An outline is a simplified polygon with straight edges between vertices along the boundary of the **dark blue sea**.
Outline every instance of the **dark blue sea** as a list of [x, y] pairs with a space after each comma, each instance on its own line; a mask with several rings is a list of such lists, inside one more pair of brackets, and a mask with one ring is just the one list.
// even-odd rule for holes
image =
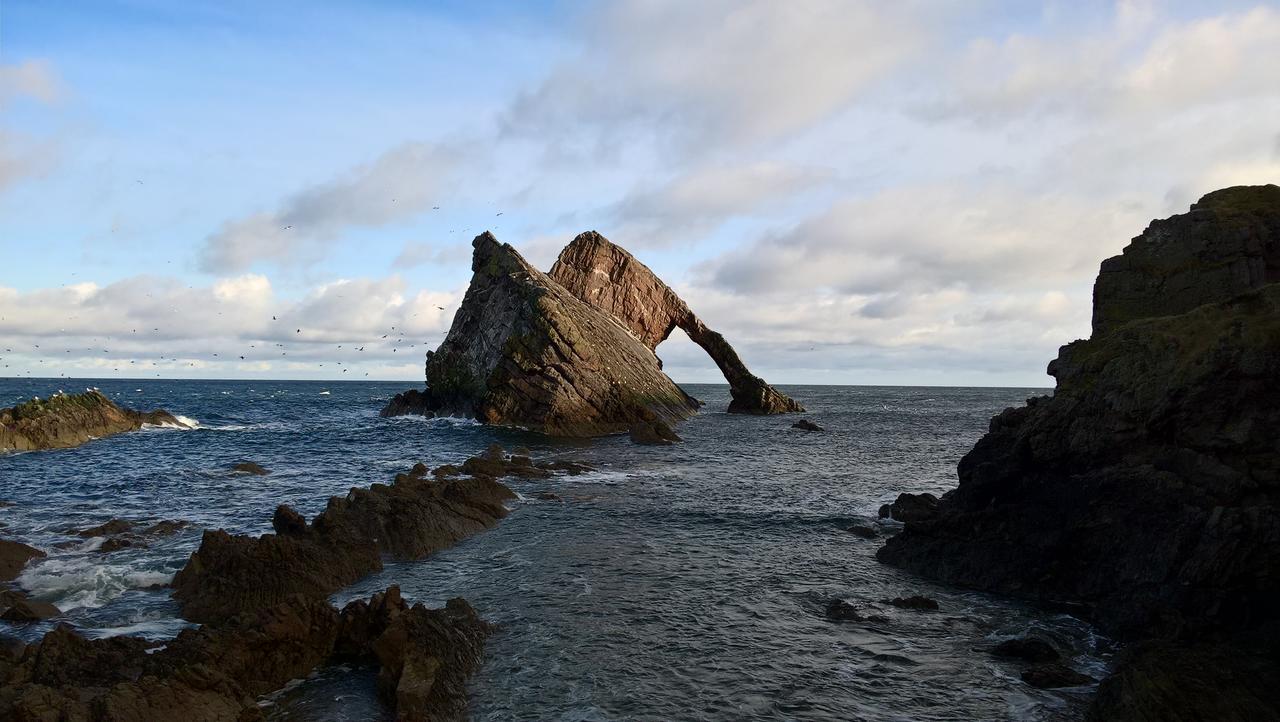
[[[196, 430], [153, 429], [97, 440], [75, 449], [0, 456], [0, 515], [0, 535], [42, 547], [50, 556], [26, 568], [17, 584], [64, 610], [62, 618], [90, 636], [129, 634], [169, 638], [184, 626], [163, 586], [197, 546], [203, 527], [255, 534], [268, 532], [275, 505], [287, 502], [310, 516], [322, 509], [328, 496], [390, 479], [419, 460], [433, 466], [462, 460], [493, 443], [529, 447], [535, 456], [584, 460], [599, 469], [584, 476], [509, 482], [521, 495], [499, 526], [423, 561], [396, 564], [334, 597], [338, 604], [397, 583], [407, 598], [434, 606], [461, 595], [501, 628], [487, 646], [487, 663], [471, 685], [473, 717], [485, 720], [1051, 720], [1079, 718], [1091, 689], [1039, 691], [1019, 681], [1020, 666], [986, 653], [995, 642], [1031, 631], [1054, 638], [1079, 668], [1099, 676], [1105, 667], [1105, 641], [1076, 619], [993, 596], [935, 585], [876, 562], [878, 542], [849, 534], [848, 524], [875, 519], [878, 507], [903, 491], [943, 492], [955, 485], [955, 464], [985, 430], [991, 415], [1045, 391], [1029, 389], [794, 386], [784, 388], [826, 432], [806, 433], [788, 428], [796, 418], [726, 415], [727, 386], [688, 385], [706, 408], [677, 429], [686, 441], [671, 447], [635, 447], [626, 437], [565, 441], [453, 419], [378, 418], [377, 411], [404, 383], [367, 383], [0, 379], [0, 405], [94, 385], [130, 408], [162, 408], [197, 422]], [[362, 720], [387, 718], [375, 698], [369, 669], [329, 669], [261, 701], [272, 718], [281, 720]], [[100, 553], [101, 539], [81, 540], [66, 533], [112, 519], [190, 521], [191, 528], [144, 548]], [[822, 611], [837, 596], [886, 619], [875, 623], [832, 622]], [[915, 593], [939, 600], [938, 612], [897, 610], [884, 600]], [[266, 477], [230, 474], [227, 467], [245, 459], [271, 469]], [[54, 623], [15, 627], [0, 622], [0, 632], [34, 639]], [[547, 490], [563, 501], [537, 500]]]

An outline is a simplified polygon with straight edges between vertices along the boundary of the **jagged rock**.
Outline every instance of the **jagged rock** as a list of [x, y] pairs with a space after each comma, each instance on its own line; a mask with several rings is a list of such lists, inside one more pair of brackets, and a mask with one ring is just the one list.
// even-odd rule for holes
[[928, 493], [915, 494], [903, 493], [891, 504], [882, 505], [879, 511], [880, 518], [890, 518], [903, 522], [911, 522], [922, 521], [932, 518], [937, 512], [939, 500], [935, 495]]
[[1023, 671], [1020, 676], [1024, 682], [1034, 687], [1042, 689], [1050, 689], [1074, 687], [1092, 684], [1096, 682], [1094, 678], [1074, 670], [1063, 664], [1054, 662], [1038, 665]]
[[1267, 185], [1224, 189], [1204, 196], [1188, 213], [1154, 221], [1120, 255], [1103, 261], [1094, 290], [1093, 329], [1095, 337], [1105, 334], [1134, 319], [1181, 314], [1208, 303], [1221, 302], [1248, 291], [1280, 281], [1280, 186]]
[[1049, 643], [1041, 639], [1033, 637], [1022, 637], [1002, 641], [992, 649], [992, 655], [1015, 658], [1038, 663], [1057, 661], [1060, 655], [1056, 649]]
[[443, 344], [426, 358], [427, 398], [411, 403], [399, 396], [383, 412], [414, 406], [432, 414], [472, 417], [490, 424], [524, 427], [552, 435], [585, 437], [620, 432], [648, 414], [672, 423], [695, 413], [698, 404], [661, 372], [656, 356], [609, 315], [585, 303], [526, 262], [510, 245], [501, 244], [488, 232], [473, 239], [472, 281]]
[[0, 719], [50, 719], [131, 722], [178, 719], [244, 721], [264, 719], [256, 698], [308, 674], [319, 665], [357, 661], [379, 664], [379, 690], [402, 720], [452, 719], [465, 717], [465, 682], [479, 667], [485, 640], [492, 630], [463, 599], [451, 599], [443, 610], [407, 605], [395, 586], [369, 600], [352, 602], [340, 613], [325, 602], [294, 597], [274, 606], [234, 617], [219, 625], [187, 629], [165, 645], [128, 637], [87, 640], [67, 625], [59, 625], [36, 644], [5, 649], [0, 656]]
[[57, 607], [49, 603], [31, 599], [19, 590], [0, 590], [0, 619], [11, 622], [29, 622], [47, 619], [58, 616], [61, 612]]
[[707, 328], [680, 297], [647, 267], [628, 252], [593, 230], [578, 235], [560, 254], [549, 274], [550, 278], [580, 299], [617, 319], [652, 351], [678, 327], [707, 352], [729, 382], [732, 400], [728, 410], [732, 413], [765, 414], [803, 412], [803, 407], [752, 374], [722, 335]]
[[230, 469], [234, 473], [262, 476], [269, 475], [271, 472], [255, 462], [247, 461], [234, 464]]
[[489, 476], [437, 479], [400, 473], [391, 485], [375, 484], [367, 489], [354, 488], [344, 497], [331, 497], [325, 510], [308, 525], [291, 508], [278, 507], [273, 521], [277, 533], [254, 537], [229, 534], [221, 530], [205, 531], [200, 547], [173, 580], [174, 595], [187, 619], [199, 622], [217, 621], [245, 611], [269, 607], [295, 594], [318, 600], [380, 568], [382, 554], [398, 559], [419, 559], [491, 526], [508, 513], [502, 503], [515, 494]]
[[959, 487], [943, 497], [933, 518], [913, 523], [879, 550], [879, 559], [944, 581], [1069, 605], [1113, 636], [1128, 640], [1168, 635], [1202, 644], [1227, 637], [1246, 638], [1280, 619], [1280, 485], [1280, 290], [1274, 274], [1280, 234], [1280, 188], [1231, 188], [1208, 195], [1191, 212], [1155, 223], [1119, 259], [1105, 261], [1095, 291], [1095, 334], [1063, 347], [1048, 371], [1058, 379], [1055, 393], [994, 417], [989, 431], [959, 463]]
[[808, 432], [814, 432], [823, 431], [823, 428], [813, 422], [806, 419], [802, 419], [792, 424], [792, 428], [799, 429]]
[[828, 619], [839, 621], [865, 621], [863, 617], [855, 606], [842, 599], [837, 598], [829, 601], [825, 608], [825, 614]]
[[421, 390], [411, 389], [395, 395], [380, 412], [381, 417], [390, 417], [406, 415], [417, 415], [432, 416], [437, 409], [432, 404], [430, 395]]
[[119, 407], [98, 390], [90, 390], [80, 394], [57, 394], [46, 399], [34, 399], [0, 411], [0, 452], [36, 450], [75, 447], [92, 439], [140, 429], [144, 425], [188, 427], [166, 411], [141, 412]]
[[13, 541], [0, 539], [0, 581], [9, 581], [17, 577], [28, 562], [33, 559], [46, 557], [45, 553], [28, 545]]
[[897, 608], [919, 611], [935, 611], [939, 609], [939, 605], [937, 601], [921, 595], [913, 595], [908, 597], [900, 597], [891, 599], [888, 603]]
[[82, 538], [88, 538], [106, 536], [113, 536], [129, 532], [133, 527], [133, 522], [121, 519], [113, 519], [100, 525], [73, 532], [78, 536]]

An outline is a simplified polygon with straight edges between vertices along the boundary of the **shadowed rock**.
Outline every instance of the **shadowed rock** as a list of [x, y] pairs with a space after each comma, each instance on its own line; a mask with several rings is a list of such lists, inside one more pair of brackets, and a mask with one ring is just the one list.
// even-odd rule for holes
[[729, 383], [732, 398], [728, 411], [732, 413], [763, 414], [802, 412], [805, 408], [751, 373], [730, 344], [718, 333], [708, 328], [677, 294], [642, 263], [625, 250], [593, 230], [578, 235], [560, 254], [549, 274], [550, 278], [580, 299], [617, 319], [652, 351], [678, 327], [707, 352]]
[[171, 426], [181, 428], [189, 427], [165, 411], [140, 412], [119, 407], [98, 390], [90, 390], [80, 394], [57, 394], [46, 399], [34, 399], [10, 408], [0, 409], [0, 452], [38, 450], [74, 447], [93, 439], [139, 429], [144, 425]]
[[445, 340], [436, 351], [428, 353], [426, 366], [427, 390], [395, 397], [383, 411], [383, 415], [410, 412], [471, 417], [490, 424], [523, 427], [557, 436], [593, 436], [624, 431], [648, 415], [673, 423], [694, 414], [698, 405], [663, 373], [654, 353], [606, 313], [583, 302], [529, 264], [509, 245], [499, 243], [489, 232], [473, 239], [472, 281]]
[[935, 495], [927, 493], [914, 494], [908, 493], [903, 493], [891, 504], [882, 505], [879, 511], [880, 518], [891, 518], [898, 521], [907, 522], [924, 521], [936, 515], [939, 501]]
[[44, 552], [19, 542], [0, 539], [0, 581], [9, 581], [17, 577], [28, 562], [34, 559], [46, 556]]
[[[1155, 222], [1118, 257], [1104, 261], [1095, 290], [1095, 332], [1090, 339], [1065, 345], [1048, 370], [1058, 380], [1054, 394], [1002, 412], [958, 466], [959, 487], [944, 496], [932, 517], [912, 522], [878, 552], [880, 560], [953, 583], [1068, 605], [1121, 639], [1168, 637], [1196, 645], [1219, 643], [1241, 660], [1267, 659], [1258, 649], [1260, 632], [1280, 623], [1280, 449], [1280, 284], [1276, 275], [1280, 230], [1280, 187], [1230, 188], [1207, 195], [1189, 213]], [[1123, 683], [1110, 686], [1129, 700], [1109, 700], [1133, 719], [1192, 719], [1142, 709], [1145, 700], [1175, 698]], [[1192, 672], [1173, 659], [1167, 669], [1140, 673], [1172, 688]], [[1158, 657], [1146, 657], [1142, 664], [1159, 667]], [[1269, 714], [1251, 718], [1280, 717], [1280, 705]], [[1208, 715], [1203, 718], [1244, 719], [1251, 717]], [[1275, 676], [1274, 645], [1268, 665]]]
[[379, 665], [378, 690], [401, 720], [457, 719], [466, 716], [466, 680], [479, 668], [485, 640], [492, 630], [463, 599], [451, 599], [443, 610], [407, 605], [395, 586], [369, 600], [350, 603], [340, 613], [325, 602], [293, 597], [271, 607], [236, 616], [219, 625], [187, 629], [165, 645], [125, 636], [90, 640], [61, 624], [34, 645], [0, 650], [0, 719], [54, 719], [126, 722], [160, 720], [262, 720], [265, 716], [256, 699], [308, 674], [322, 664], [368, 661]]
[[236, 473], [259, 476], [265, 476], [270, 474], [270, 471], [255, 462], [247, 461], [235, 463], [231, 468], [232, 473]]

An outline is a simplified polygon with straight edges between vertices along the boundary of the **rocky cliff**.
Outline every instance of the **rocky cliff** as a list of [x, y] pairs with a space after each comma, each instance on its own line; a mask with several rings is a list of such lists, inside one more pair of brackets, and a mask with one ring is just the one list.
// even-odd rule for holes
[[93, 439], [139, 429], [144, 425], [187, 427], [176, 418], [163, 410], [143, 412], [119, 407], [98, 390], [89, 390], [80, 394], [69, 395], [60, 393], [43, 400], [34, 399], [10, 408], [0, 409], [0, 452], [37, 450], [74, 447]]
[[1256, 680], [1275, 677], [1280, 623], [1280, 363], [1280, 284], [1275, 283], [1280, 237], [1280, 187], [1229, 188], [1206, 196], [1187, 213], [1155, 222], [1119, 256], [1105, 261], [1095, 287], [1094, 336], [1064, 346], [1048, 371], [1058, 380], [1054, 394], [1002, 412], [958, 466], [959, 486], [944, 496], [930, 518], [911, 522], [879, 551], [880, 560], [944, 581], [1066, 605], [1123, 640], [1159, 638], [1179, 652], [1165, 655], [1140, 646], [1102, 686], [1093, 714], [1100, 719], [1184, 719], [1185, 693], [1201, 682], [1187, 677], [1188, 655], [1237, 660], [1240, 673], [1218, 675], [1236, 682], [1217, 688], [1219, 719], [1245, 719], [1231, 711], [1266, 709], [1280, 716], [1280, 692]]
[[668, 422], [680, 421], [695, 412], [699, 405], [664, 374], [653, 351], [608, 314], [585, 303], [531, 265], [509, 245], [499, 243], [489, 232], [473, 239], [472, 281], [446, 338], [436, 351], [428, 353], [426, 366], [427, 390], [399, 395], [383, 414], [411, 412], [474, 417], [489, 424], [519, 426], [558, 436], [591, 436], [625, 431], [637, 423], [656, 419]]
[[722, 335], [708, 328], [680, 297], [647, 267], [628, 252], [594, 231], [579, 234], [561, 253], [549, 273], [550, 278], [583, 301], [610, 314], [625, 326], [652, 351], [678, 327], [707, 352], [730, 384], [731, 394], [730, 413], [765, 414], [803, 412], [802, 406], [751, 373]]

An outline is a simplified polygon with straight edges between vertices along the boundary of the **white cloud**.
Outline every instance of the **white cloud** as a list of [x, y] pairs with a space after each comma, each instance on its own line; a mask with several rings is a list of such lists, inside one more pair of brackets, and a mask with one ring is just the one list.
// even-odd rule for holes
[[3, 109], [18, 98], [29, 97], [46, 104], [57, 102], [65, 96], [65, 90], [58, 76], [48, 60], [25, 60], [16, 64], [0, 64], [0, 109]]
[[460, 150], [456, 147], [419, 143], [406, 143], [388, 150], [371, 163], [352, 168], [330, 181], [307, 188], [288, 197], [275, 210], [260, 212], [224, 223], [220, 229], [205, 239], [200, 261], [202, 269], [211, 272], [231, 272], [242, 271], [261, 261], [298, 263], [315, 261], [344, 232], [352, 228], [382, 226], [409, 218], [433, 206], [458, 168]]

